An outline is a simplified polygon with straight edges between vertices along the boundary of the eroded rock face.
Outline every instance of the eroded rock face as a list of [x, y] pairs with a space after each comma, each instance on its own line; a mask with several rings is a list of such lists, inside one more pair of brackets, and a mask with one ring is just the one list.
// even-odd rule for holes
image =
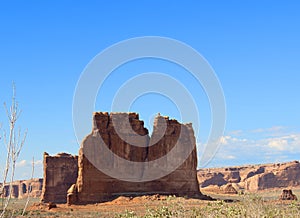
[[201, 188], [207, 188], [214, 185], [222, 186], [230, 183], [235, 184], [242, 190], [253, 192], [269, 189], [278, 188], [291, 187], [295, 187], [300, 186], [300, 164], [297, 160], [292, 162], [279, 164], [271, 164], [257, 165], [236, 167], [226, 168], [202, 169], [198, 171], [198, 177], [199, 183]]
[[[11, 196], [13, 198], [18, 198], [20, 199], [27, 198], [29, 192], [30, 197], [35, 198], [37, 198], [41, 196], [42, 190], [43, 179], [32, 179], [30, 180], [23, 180], [15, 181], [12, 183]], [[9, 195], [9, 188], [10, 184], [6, 184], [4, 188], [3, 198], [4, 197], [8, 197]]]
[[42, 202], [49, 203], [47, 202], [63, 203], [67, 203], [67, 191], [72, 184], [76, 182], [77, 177], [78, 173], [78, 156], [74, 156], [69, 154], [64, 153], [60, 153], [54, 156], [50, 156], [46, 151], [44, 154], [44, 173], [43, 188], [41, 198]]
[[[91, 203], [104, 201], [109, 199], [114, 196], [125, 194], [172, 194], [186, 196], [196, 196], [201, 197], [197, 180], [197, 173], [196, 169], [197, 165], [196, 144], [193, 129], [191, 124], [181, 124], [175, 120], [171, 120], [167, 117], [158, 116], [155, 121], [152, 136], [150, 137], [146, 128], [144, 128], [144, 124], [136, 113], [101, 113], [94, 113], [94, 124], [92, 133], [84, 139], [79, 152], [78, 167], [79, 168], [77, 182], [70, 192], [70, 203]], [[143, 165], [132, 168], [130, 172], [123, 178], [113, 178], [100, 171], [95, 166], [107, 167], [107, 169], [118, 169], [120, 172], [128, 170], [128, 165], [122, 164], [116, 156], [101, 156], [103, 149], [99, 148], [100, 143], [119, 157], [132, 162], [148, 162], [159, 159], [168, 153], [173, 149], [174, 152], [183, 153], [190, 149], [191, 153], [187, 154], [187, 159], [172, 172], [162, 178], [158, 178], [153, 181], [139, 182], [130, 182], [130, 176], [140, 177], [142, 181], [145, 176], [145, 169]], [[161, 161], [157, 168], [168, 169], [169, 165], [172, 161], [170, 156], [170, 159]], [[129, 120], [130, 126], [127, 126], [124, 117]], [[144, 137], [135, 137], [132, 131], [137, 134]], [[177, 142], [181, 145], [174, 149]], [[181, 160], [172, 160], [175, 162]], [[118, 130], [115, 129], [116, 125]]]

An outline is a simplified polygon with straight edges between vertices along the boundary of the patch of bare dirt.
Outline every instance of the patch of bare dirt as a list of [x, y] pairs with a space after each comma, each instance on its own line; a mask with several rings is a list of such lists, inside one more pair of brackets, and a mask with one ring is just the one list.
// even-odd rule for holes
[[101, 203], [81, 205], [77, 205], [57, 204], [55, 208], [50, 208], [49, 204], [45, 203], [35, 203], [27, 209], [30, 211], [38, 211], [44, 213], [51, 211], [54, 212], [82, 211], [88, 211], [111, 212], [120, 213], [129, 210], [140, 211], [144, 211], [148, 208], [154, 208], [159, 206], [166, 205], [172, 202], [173, 203], [179, 202], [188, 207], [198, 206], [202, 206], [206, 205], [208, 201], [197, 199], [187, 199], [182, 197], [168, 196], [160, 195], [149, 195], [133, 197], [129, 197], [121, 196], [111, 201]]

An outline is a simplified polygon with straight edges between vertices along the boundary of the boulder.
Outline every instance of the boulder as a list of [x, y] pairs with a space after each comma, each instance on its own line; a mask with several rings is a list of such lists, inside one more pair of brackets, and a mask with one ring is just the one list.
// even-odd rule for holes
[[296, 195], [294, 195], [291, 189], [284, 189], [282, 192], [281, 197], [280, 195], [279, 200], [297, 200], [297, 199]]
[[48, 205], [48, 210], [52, 209], [53, 208], [57, 208], [57, 205], [55, 203], [51, 202], [49, 202]]

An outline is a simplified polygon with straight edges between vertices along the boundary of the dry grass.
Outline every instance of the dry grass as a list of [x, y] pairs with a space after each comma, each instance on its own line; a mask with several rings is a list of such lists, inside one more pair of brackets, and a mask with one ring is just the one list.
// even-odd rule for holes
[[223, 200], [214, 201], [208, 202], [204, 205], [191, 206], [187, 204], [182, 201], [171, 201], [167, 204], [162, 205], [152, 209], [147, 208], [144, 214], [140, 214], [137, 212], [128, 210], [123, 213], [118, 214], [114, 217], [130, 217], [134, 218], [139, 217], [147, 218], [158, 217], [203, 217], [207, 218], [224, 217], [249, 217], [258, 218], [265, 217], [267, 218], [272, 217], [276, 218], [285, 217], [300, 217], [300, 203], [295, 201], [284, 202], [276, 201], [272, 200], [266, 201], [261, 197], [256, 195], [246, 195], [240, 196], [240, 200], [227, 202]]
[[[226, 196], [229, 200], [205, 201], [194, 199], [179, 198], [171, 196], [166, 197], [159, 200], [151, 200], [151, 198], [139, 197], [131, 199], [122, 196], [114, 201], [94, 205], [76, 206], [68, 206], [64, 204], [59, 204], [57, 208], [49, 210], [45, 207], [44, 209], [33, 207], [26, 213], [26, 217], [105, 217], [134, 218], [141, 217], [145, 218], [160, 217], [277, 217], [300, 217], [300, 201], [280, 201], [272, 199], [269, 197], [250, 194], [235, 196], [234, 200], [230, 197]], [[20, 217], [20, 212], [24, 202], [20, 201], [15, 201], [14, 206], [10, 208], [10, 212], [14, 211], [14, 217]], [[223, 195], [221, 199], [226, 199]], [[38, 198], [33, 201], [37, 202]], [[270, 193], [265, 194], [270, 195]]]

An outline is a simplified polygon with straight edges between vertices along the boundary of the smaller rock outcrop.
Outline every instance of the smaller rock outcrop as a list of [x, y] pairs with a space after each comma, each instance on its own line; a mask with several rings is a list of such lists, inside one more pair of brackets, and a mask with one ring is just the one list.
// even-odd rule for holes
[[281, 196], [280, 196], [279, 200], [297, 200], [297, 198], [295, 194], [294, 195], [291, 189], [284, 189], [282, 192]]
[[234, 185], [230, 183], [225, 185], [223, 186], [225, 187], [222, 187], [224, 194], [229, 194], [233, 195], [238, 194], [238, 192], [234, 186], [232, 186]]
[[76, 182], [77, 177], [78, 173], [78, 156], [74, 156], [66, 153], [60, 153], [54, 156], [50, 156], [46, 151], [44, 154], [44, 177], [42, 194], [41, 198], [42, 202], [49, 203], [49, 202], [62, 203], [67, 203], [67, 198], [66, 194], [71, 185]]

